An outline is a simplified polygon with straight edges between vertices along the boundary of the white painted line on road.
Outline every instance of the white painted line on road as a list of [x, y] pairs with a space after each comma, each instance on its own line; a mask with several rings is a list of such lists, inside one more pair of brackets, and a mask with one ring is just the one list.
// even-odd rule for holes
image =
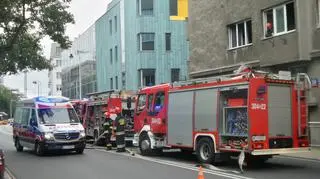
[[[95, 150], [108, 153], [124, 156], [129, 157], [140, 159], [147, 161], [164, 165], [167, 165], [185, 169], [194, 171], [198, 171], [198, 168], [191, 166], [183, 165], [179, 163], [175, 162], [171, 162], [157, 159], [153, 158], [145, 157], [137, 154], [134, 156], [129, 155], [131, 154], [123, 153], [119, 153], [111, 151], [108, 151], [100, 149], [95, 149]], [[212, 174], [213, 175], [220, 176], [233, 179], [254, 179], [248, 177], [237, 175], [225, 173], [224, 172], [212, 171], [205, 169], [204, 168], [204, 173]]]
[[16, 179], [14, 175], [12, 173], [8, 168], [5, 168], [6, 172], [8, 176], [8, 179]]

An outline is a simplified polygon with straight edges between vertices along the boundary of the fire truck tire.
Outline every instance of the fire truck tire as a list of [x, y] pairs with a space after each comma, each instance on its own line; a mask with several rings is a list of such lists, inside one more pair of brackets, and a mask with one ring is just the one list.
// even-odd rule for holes
[[202, 163], [207, 163], [209, 164], [214, 162], [215, 156], [214, 150], [213, 147], [214, 146], [213, 142], [210, 138], [204, 137], [206, 138], [201, 138], [197, 143], [196, 149], [196, 153], [198, 160]]
[[142, 156], [143, 155], [150, 155], [152, 152], [151, 146], [151, 142], [149, 136], [145, 133], [144, 133], [140, 135], [139, 140], [139, 148]]

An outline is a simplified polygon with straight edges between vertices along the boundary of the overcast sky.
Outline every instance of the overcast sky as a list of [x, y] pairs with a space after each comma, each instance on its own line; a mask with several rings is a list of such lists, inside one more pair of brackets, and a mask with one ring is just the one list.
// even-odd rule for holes
[[[111, 0], [73, 0], [71, 4], [70, 10], [73, 14], [75, 18], [76, 23], [73, 25], [69, 25], [67, 29], [67, 34], [70, 38], [72, 40], [80, 34], [84, 32], [87, 28], [94, 24], [95, 21], [106, 12], [107, 6]], [[28, 73], [27, 78], [27, 82], [28, 96], [33, 96], [37, 95], [37, 86], [31, 83], [32, 81], [39, 80], [41, 83], [41, 95], [48, 95], [48, 72], [49, 71], [45, 70], [40, 72], [32, 72]], [[19, 75], [6, 76], [4, 80], [4, 84], [10, 88], [19, 89], [20, 92], [24, 93], [24, 75], [18, 74]], [[52, 41], [48, 38], [44, 39], [43, 38], [44, 54], [48, 59], [50, 55], [50, 48]]]

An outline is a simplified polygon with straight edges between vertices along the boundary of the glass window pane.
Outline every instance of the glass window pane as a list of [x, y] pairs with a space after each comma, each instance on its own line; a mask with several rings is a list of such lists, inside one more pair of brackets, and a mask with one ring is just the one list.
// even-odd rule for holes
[[177, 16], [178, 14], [178, 0], [170, 0], [170, 16]]
[[252, 43], [252, 25], [251, 20], [246, 22], [247, 36], [248, 42], [249, 44]]
[[272, 36], [273, 34], [274, 25], [273, 20], [273, 9], [272, 9], [270, 10], [269, 10], [265, 12], [266, 21], [265, 23], [267, 24], [264, 24], [265, 28], [265, 36], [268, 37]]
[[286, 5], [287, 15], [287, 26], [288, 30], [287, 28], [288, 31], [296, 29], [295, 28], [295, 16], [294, 3], [293, 2]]
[[244, 23], [240, 23], [239, 25], [238, 23], [238, 46], [242, 46], [245, 45], [245, 34]]
[[153, 0], [140, 0], [141, 10], [141, 15], [153, 15]]
[[230, 46], [231, 48], [236, 47], [237, 47], [236, 31], [236, 26], [234, 23], [232, 26], [231, 24], [229, 28], [229, 32], [230, 44], [231, 42]]
[[284, 12], [284, 8], [282, 7], [276, 9], [276, 15], [277, 27], [276, 31], [277, 29], [277, 33], [280, 33], [285, 31]]

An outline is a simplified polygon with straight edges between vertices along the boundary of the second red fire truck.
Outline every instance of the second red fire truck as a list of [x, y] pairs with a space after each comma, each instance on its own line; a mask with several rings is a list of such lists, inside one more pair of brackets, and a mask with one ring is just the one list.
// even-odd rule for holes
[[237, 155], [244, 150], [248, 156], [264, 161], [275, 155], [294, 152], [300, 152], [309, 150], [309, 143], [307, 123], [308, 117], [307, 95], [310, 84], [309, 77], [305, 74], [298, 74], [295, 79], [282, 78], [276, 75], [260, 72], [247, 71], [246, 73], [231, 77], [221, 77], [183, 82], [172, 84], [165, 84], [144, 88], [139, 91], [134, 114], [134, 123], [135, 135], [134, 144], [139, 147], [142, 154], [147, 155], [165, 148], [179, 148], [184, 151], [195, 151], [198, 158], [201, 162], [208, 163], [214, 162], [220, 154]]

